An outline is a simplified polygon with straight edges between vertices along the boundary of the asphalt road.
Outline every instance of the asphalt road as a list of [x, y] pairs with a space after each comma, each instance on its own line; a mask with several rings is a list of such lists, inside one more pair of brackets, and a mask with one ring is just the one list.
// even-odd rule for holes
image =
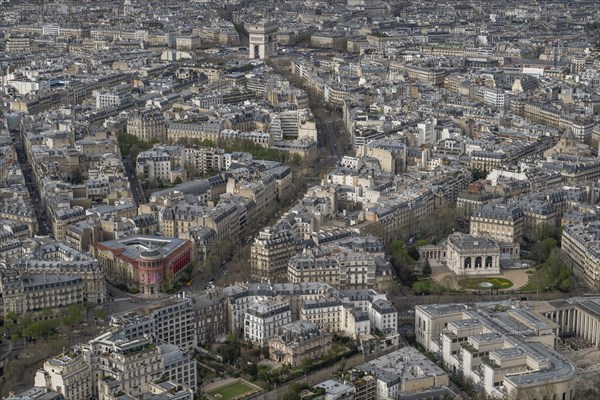
[[135, 173], [135, 167], [132, 161], [125, 157], [123, 157], [122, 160], [124, 166], [125, 172], [130, 183], [131, 192], [136, 205], [145, 204], [146, 200], [140, 183]]
[[105, 308], [108, 316], [129, 311], [150, 304], [159, 302], [171, 296], [164, 293], [161, 297], [145, 298], [139, 295], [133, 295], [120, 290], [110, 283], [106, 281], [106, 286], [109, 293], [108, 299]]
[[22, 171], [25, 182], [36, 216], [38, 224], [38, 230], [37, 234], [42, 235], [46, 235], [50, 234], [50, 226], [46, 211], [42, 205], [39, 193], [39, 189], [34, 178], [33, 172], [25, 151], [22, 137], [20, 131], [14, 130], [10, 132], [17, 156], [17, 160]]

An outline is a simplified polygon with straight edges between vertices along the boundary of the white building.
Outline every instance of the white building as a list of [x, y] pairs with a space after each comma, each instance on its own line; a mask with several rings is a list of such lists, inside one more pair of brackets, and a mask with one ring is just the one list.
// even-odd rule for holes
[[62, 394], [66, 400], [86, 400], [92, 397], [92, 383], [90, 377], [90, 367], [83, 356], [79, 353], [66, 354], [66, 353], [57, 357], [51, 358], [46, 361], [41, 369], [36, 372], [34, 383], [36, 387], [44, 387]]
[[115, 107], [131, 102], [131, 95], [123, 91], [107, 91], [99, 90], [96, 94], [96, 108], [99, 109], [111, 107]]
[[417, 124], [417, 130], [416, 137], [417, 147], [418, 147], [424, 144], [435, 144], [436, 140], [436, 135], [435, 126], [437, 122], [434, 118], [430, 118], [423, 122]]
[[445, 367], [484, 389], [486, 394], [492, 398], [507, 399], [538, 398], [574, 400], [575, 382], [578, 367], [554, 350], [560, 325], [543, 316], [522, 306], [520, 302], [503, 302], [501, 303], [480, 303], [473, 306], [462, 304], [419, 305], [415, 307], [415, 332], [417, 341], [428, 351], [442, 359]]
[[[375, 359], [356, 368], [377, 378], [377, 399], [421, 398], [457, 398], [448, 388], [449, 378], [448, 374], [432, 361], [413, 347], [406, 347]], [[419, 396], [411, 397], [409, 396], [418, 394]]]
[[169, 155], [166, 151], [158, 149], [152, 149], [139, 153], [136, 160], [136, 171], [138, 176], [151, 181], [159, 181], [172, 182], [171, 159]]
[[508, 107], [509, 103], [509, 95], [505, 91], [501, 89], [491, 88], [483, 88], [483, 100], [485, 104], [498, 108], [503, 109]]
[[266, 346], [269, 339], [276, 335], [278, 328], [291, 322], [291, 309], [289, 301], [278, 296], [273, 298], [265, 298], [254, 303], [249, 306], [245, 313], [244, 320], [244, 339], [262, 346]]

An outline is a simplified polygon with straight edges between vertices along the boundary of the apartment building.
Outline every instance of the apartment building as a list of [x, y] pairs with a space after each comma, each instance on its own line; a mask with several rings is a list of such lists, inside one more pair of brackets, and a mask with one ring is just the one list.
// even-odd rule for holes
[[196, 313], [193, 299], [184, 297], [175, 297], [152, 304], [139, 307], [132, 311], [114, 315], [111, 319], [111, 325], [118, 326], [126, 337], [132, 340], [150, 336], [160, 342], [170, 344], [187, 351], [191, 351], [196, 344]]
[[215, 287], [203, 292], [192, 293], [194, 301], [195, 325], [196, 342], [201, 345], [206, 344], [213, 343], [226, 336], [227, 332], [227, 307], [224, 293], [222, 289]]
[[11, 312], [21, 314], [38, 312], [45, 308], [51, 308], [65, 307], [74, 304], [83, 303], [84, 297], [85, 282], [81, 276], [39, 275], [21, 273], [10, 267], [3, 267], [0, 271], [0, 288], [3, 294], [2, 312], [4, 316]]
[[189, 355], [181, 352], [176, 346], [168, 345], [157, 346], [145, 340], [130, 341], [124, 336], [110, 332], [93, 339], [89, 344], [79, 345], [68, 352], [64, 352], [58, 356], [50, 358], [35, 375], [34, 387], [31, 391], [41, 390], [50, 394], [56, 393], [63, 399], [83, 399], [95, 398], [107, 400], [115, 400], [124, 396], [130, 397], [167, 398], [171, 400], [191, 400], [196, 383], [195, 364]]
[[391, 265], [380, 255], [376, 255], [365, 252], [359, 252], [342, 247], [328, 246], [313, 252], [309, 250], [300, 255], [293, 256], [288, 263], [288, 281], [293, 283], [312, 282], [316, 281], [329, 284], [339, 289], [350, 289], [373, 288], [377, 286], [380, 281], [386, 281], [391, 274]]
[[244, 339], [264, 347], [268, 345], [268, 341], [274, 336], [279, 328], [291, 322], [291, 308], [289, 302], [282, 297], [278, 297], [266, 298], [253, 302], [246, 310], [244, 317]]
[[251, 247], [251, 272], [253, 279], [260, 281], [261, 280], [283, 281], [287, 280], [288, 268], [288, 263], [291, 257], [296, 254], [296, 239], [290, 227], [284, 224], [263, 228], [255, 239]]
[[515, 243], [519, 242], [523, 239], [524, 223], [524, 217], [523, 210], [517, 206], [492, 203], [483, 205], [474, 210], [470, 218], [470, 233], [474, 236], [483, 236], [488, 235], [494, 239], [502, 242]]
[[223, 149], [213, 148], [185, 148], [183, 157], [185, 165], [189, 165], [193, 167], [201, 174], [206, 174], [209, 172], [217, 172], [227, 170], [231, 165], [233, 161], [232, 154], [226, 153]]
[[165, 121], [161, 111], [157, 109], [147, 108], [133, 113], [128, 119], [127, 124], [127, 133], [135, 136], [144, 141], [158, 140], [160, 142], [166, 142], [167, 138], [167, 130]]
[[184, 385], [192, 391], [196, 393], [197, 385], [197, 367], [196, 362], [191, 352], [186, 352], [177, 346], [172, 344], [158, 344], [157, 346], [163, 362], [164, 370], [162, 380], [166, 377], [169, 381]]
[[90, 246], [94, 243], [100, 241], [100, 229], [99, 225], [84, 220], [73, 224], [68, 225], [65, 236], [66, 242], [69, 246], [80, 251], [87, 252]]
[[406, 73], [410, 79], [425, 82], [434, 85], [442, 85], [448, 72], [443, 69], [431, 68], [424, 66], [404, 64], [398, 64], [392, 63], [390, 66], [390, 75], [396, 76], [399, 73]]
[[91, 358], [92, 372], [95, 376], [98, 398], [102, 400], [108, 400], [118, 392], [129, 392], [131, 396], [138, 396], [148, 391], [151, 383], [161, 378], [164, 371], [164, 363], [157, 345], [146, 339], [128, 340], [124, 335], [120, 339], [110, 334], [106, 334], [95, 339], [83, 348], [83, 352]]
[[600, 222], [596, 221], [592, 221], [586, 224], [582, 223], [564, 226], [561, 243], [562, 253], [576, 276], [588, 287], [596, 290], [600, 288]]
[[34, 386], [44, 388], [55, 391], [63, 395], [65, 400], [87, 400], [93, 397], [92, 388], [92, 382], [90, 378], [90, 367], [81, 353], [70, 352], [72, 353], [64, 353], [56, 357], [52, 357], [45, 362], [40, 370], [38, 370], [35, 376]]
[[214, 119], [199, 123], [178, 123], [172, 122], [167, 125], [167, 137], [170, 142], [178, 142], [188, 140], [210, 140], [215, 143], [219, 140], [220, 132], [225, 128], [224, 119]]
[[106, 300], [105, 276], [101, 266], [98, 262], [88, 255], [73, 249], [62, 243], [52, 243], [38, 248], [34, 254], [22, 258], [11, 264], [0, 267], [0, 285], [3, 295], [2, 311], [4, 316], [10, 311], [18, 313], [31, 313], [34, 319], [45, 307], [59, 309], [76, 303], [89, 302], [95, 304], [103, 304]]
[[390, 243], [393, 239], [407, 239], [419, 231], [419, 225], [426, 215], [432, 214], [434, 207], [434, 195], [430, 189], [415, 189], [392, 196], [383, 196], [379, 197], [376, 204], [372, 207], [367, 208], [364, 212], [365, 220], [370, 226], [364, 226], [365, 232], [374, 234], [382, 238], [386, 243]]
[[290, 303], [292, 320], [299, 320], [300, 310], [305, 300], [317, 299], [325, 295], [334, 289], [329, 285], [315, 282], [311, 283], [301, 284], [280, 283], [282, 284], [257, 283], [237, 284], [224, 288], [223, 292], [225, 299], [227, 318], [227, 332], [239, 333], [243, 333], [244, 321], [245, 312], [250, 305], [266, 297], [272, 297], [281, 296], [287, 299]]
[[160, 181], [173, 183], [178, 177], [183, 182], [186, 178], [186, 171], [183, 169], [184, 165], [184, 148], [176, 146], [155, 146], [153, 149], [145, 151], [139, 153], [136, 159], [136, 172], [139, 177], [154, 182]]
[[38, 227], [37, 219], [35, 213], [25, 202], [21, 197], [16, 199], [11, 199], [2, 203], [0, 206], [0, 219], [2, 219], [16, 222], [26, 224], [28, 231], [28, 237], [32, 237], [37, 233]]
[[77, 206], [70, 208], [60, 209], [50, 213], [52, 218], [51, 223], [53, 238], [58, 241], [65, 241], [67, 229], [70, 224], [76, 223], [85, 219], [86, 215], [84, 208], [79, 206]]
[[111, 107], [118, 107], [127, 104], [132, 103], [133, 99], [131, 95], [132, 94], [125, 90], [112, 90], [114, 91], [99, 90], [96, 94], [96, 108], [101, 109]]
[[277, 191], [275, 179], [274, 175], [268, 175], [255, 182], [240, 181], [230, 180], [227, 185], [227, 192], [253, 200], [255, 204], [254, 212], [258, 214], [264, 212], [272, 206], [276, 199], [277, 195]]
[[337, 333], [343, 331], [344, 311], [344, 306], [339, 298], [331, 297], [326, 297], [313, 300], [305, 300], [300, 312], [300, 319], [311, 323], [323, 330], [330, 333]]
[[176, 50], [194, 50], [198, 49], [201, 45], [201, 39], [199, 36], [192, 35], [188, 36], [178, 36], [176, 39]]

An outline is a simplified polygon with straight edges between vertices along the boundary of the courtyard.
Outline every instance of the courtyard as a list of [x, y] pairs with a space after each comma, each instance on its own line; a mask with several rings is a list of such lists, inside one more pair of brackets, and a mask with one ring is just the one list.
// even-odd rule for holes
[[524, 287], [528, 284], [530, 276], [525, 269], [511, 269], [503, 270], [501, 274], [490, 276], [478, 276], [474, 277], [464, 276], [458, 276], [442, 263], [431, 261], [430, 263], [432, 270], [432, 279], [440, 285], [450, 289], [459, 291], [470, 290], [488, 290], [492, 289], [516, 291]]
[[231, 400], [242, 399], [261, 390], [258, 386], [253, 385], [246, 381], [241, 379], [226, 379], [226, 380], [215, 382], [214, 384], [210, 385], [205, 388], [207, 396], [211, 399], [218, 400]]

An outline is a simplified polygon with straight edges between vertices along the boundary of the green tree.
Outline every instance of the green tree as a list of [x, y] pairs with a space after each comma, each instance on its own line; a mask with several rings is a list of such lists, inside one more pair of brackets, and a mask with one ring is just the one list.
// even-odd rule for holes
[[556, 248], [558, 244], [556, 239], [549, 237], [535, 243], [532, 248], [530, 254], [531, 258], [539, 263], [541, 263], [548, 259], [552, 251]]
[[251, 376], [254, 380], [257, 378], [258, 372], [258, 368], [256, 364], [254, 363], [248, 363], [246, 369], [246, 373]]
[[300, 394], [294, 391], [287, 391], [282, 398], [282, 400], [301, 400], [301, 398]]
[[294, 154], [292, 157], [292, 159], [291, 163], [296, 166], [300, 166], [302, 161], [302, 157], [298, 154]]
[[263, 368], [258, 371], [257, 377], [258, 379], [263, 381], [269, 383], [271, 378], [270, 374], [268, 370]]
[[422, 269], [422, 271], [423, 275], [427, 277], [431, 276], [432, 272], [432, 270], [428, 259], [426, 259], [425, 264]]
[[426, 295], [430, 294], [430, 285], [425, 281], [418, 281], [420, 282], [415, 282], [412, 286], [412, 291], [417, 295], [422, 295], [422, 294]]
[[416, 261], [417, 261], [420, 259], [420, 255], [417, 247], [416, 246], [412, 246], [408, 248], [407, 253], [410, 257], [412, 259]]

